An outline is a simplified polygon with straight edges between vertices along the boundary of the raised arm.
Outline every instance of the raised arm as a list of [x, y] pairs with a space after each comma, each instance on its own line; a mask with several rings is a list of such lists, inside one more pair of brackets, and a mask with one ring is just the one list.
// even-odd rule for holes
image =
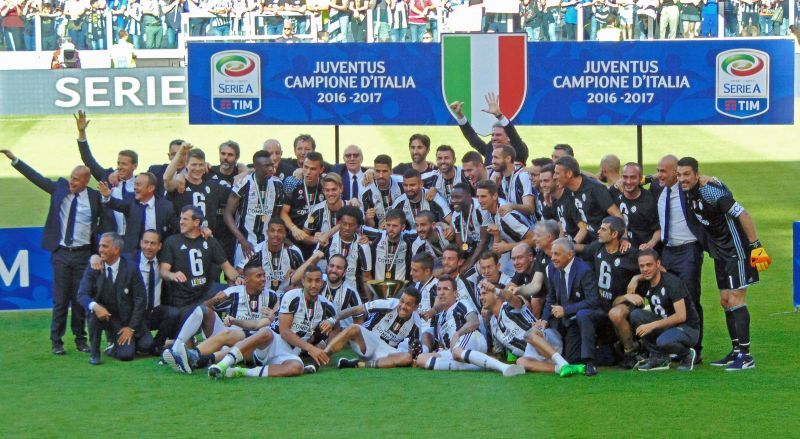
[[85, 111], [79, 110], [77, 114], [73, 114], [76, 121], [76, 125], [78, 133], [78, 139], [77, 137], [79, 151], [82, 161], [90, 170], [91, 174], [96, 180], [101, 181], [105, 180], [107, 178], [108, 170], [99, 164], [94, 157], [89, 147], [86, 134], [86, 130], [90, 122], [91, 121], [87, 119]]
[[464, 103], [460, 101], [456, 101], [450, 104], [450, 108], [458, 123], [461, 131], [463, 135], [468, 142], [470, 146], [481, 154], [485, 156], [487, 150], [488, 144], [480, 138], [463, 113], [462, 109]]
[[18, 170], [21, 174], [38, 187], [46, 192], [51, 194], [55, 192], [56, 186], [53, 181], [43, 176], [36, 171], [24, 162], [20, 160], [8, 149], [0, 149], [0, 152], [10, 159], [13, 167]]
[[192, 149], [192, 145], [188, 143], [183, 143], [177, 155], [176, 154], [168, 165], [164, 173], [163, 178], [165, 190], [169, 193], [178, 189], [180, 182], [176, 177], [178, 171], [179, 163], [184, 163], [188, 152]]

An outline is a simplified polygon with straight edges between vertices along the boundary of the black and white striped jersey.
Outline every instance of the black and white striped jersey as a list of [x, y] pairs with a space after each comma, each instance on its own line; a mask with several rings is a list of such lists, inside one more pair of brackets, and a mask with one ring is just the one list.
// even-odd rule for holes
[[419, 339], [420, 323], [420, 317], [415, 310], [408, 319], [402, 319], [399, 315], [398, 309], [401, 299], [391, 298], [371, 301], [364, 304], [364, 306], [369, 315], [363, 326], [376, 334], [391, 347], [395, 348], [405, 339], [415, 340]]
[[[302, 288], [298, 288], [286, 292], [281, 299], [281, 305], [279, 310], [279, 314], [291, 314], [293, 317], [291, 329], [297, 336], [306, 341], [310, 340], [315, 330], [322, 321], [335, 316], [336, 312], [334, 305], [321, 295], [317, 296], [316, 300], [312, 304], [306, 301], [304, 292]], [[280, 316], [273, 322], [272, 329], [279, 334], [279, 326]]]
[[495, 346], [502, 346], [516, 356], [521, 358], [524, 354], [526, 349], [527, 343], [525, 339], [525, 335], [531, 328], [536, 319], [527, 307], [523, 307], [516, 309], [507, 303], [503, 303], [498, 315], [492, 315], [490, 318], [490, 331], [494, 341]]

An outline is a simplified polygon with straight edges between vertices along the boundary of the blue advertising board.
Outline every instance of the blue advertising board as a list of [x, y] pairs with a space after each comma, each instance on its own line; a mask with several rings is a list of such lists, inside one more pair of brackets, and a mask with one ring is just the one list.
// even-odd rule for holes
[[[726, 40], [674, 40], [666, 41], [525, 43], [523, 73], [509, 76], [521, 78], [524, 97], [513, 121], [525, 125], [793, 124], [794, 59], [792, 41], [787, 39], [734, 39]], [[445, 125], [454, 123], [442, 89], [459, 75], [475, 75], [477, 70], [503, 70], [520, 56], [499, 56], [472, 49], [473, 58], [463, 58], [464, 74], [442, 59], [447, 38], [442, 44], [389, 43], [308, 44], [242, 43], [189, 43], [189, 119], [191, 124], [330, 124], [353, 125]], [[463, 38], [480, 38], [488, 34], [461, 35]], [[476, 109], [485, 104], [472, 97]]]
[[50, 260], [51, 253], [41, 247], [42, 227], [26, 227], [24, 228], [6, 228], [0, 229], [0, 310], [35, 309], [44, 309], [52, 307], [52, 290], [53, 278]]

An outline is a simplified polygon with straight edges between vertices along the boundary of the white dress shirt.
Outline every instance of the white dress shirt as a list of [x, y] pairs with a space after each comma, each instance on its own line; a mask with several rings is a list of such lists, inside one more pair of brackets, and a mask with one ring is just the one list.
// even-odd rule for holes
[[[670, 187], [670, 198], [669, 203], [670, 213], [669, 234], [668, 241], [664, 244], [670, 247], [683, 245], [697, 240], [689, 228], [680, 201], [680, 194], [681, 188], [679, 183], [676, 183]], [[663, 188], [658, 200], [658, 213], [662, 236], [662, 240], [665, 232], [665, 212], [667, 189]]]
[[[153, 258], [155, 281], [155, 292], [147, 291], [148, 297], [152, 294], [153, 296], [153, 306], [154, 308], [160, 305], [161, 301], [161, 296], [162, 280], [159, 271], [159, 264], [157, 258]], [[146, 290], [148, 287], [149, 265], [148, 266], [149, 260], [145, 257], [143, 253], [140, 253], [139, 269], [142, 276], [143, 282]]]
[[[124, 198], [122, 194], [122, 187], [124, 186], [127, 193], [133, 194], [134, 190], [134, 182], [135, 178], [132, 177], [127, 180], [121, 181], [117, 186], [112, 189], [111, 196], [123, 200]], [[122, 236], [124, 236], [126, 232], [126, 223], [125, 214], [115, 211], [113, 212], [117, 226], [117, 233]]]

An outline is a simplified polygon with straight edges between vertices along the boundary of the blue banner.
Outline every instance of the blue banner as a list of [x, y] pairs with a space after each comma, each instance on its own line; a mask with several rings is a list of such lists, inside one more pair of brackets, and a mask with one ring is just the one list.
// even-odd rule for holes
[[[793, 124], [794, 72], [793, 42], [787, 39], [732, 39], [728, 40], [674, 40], [666, 41], [530, 43], [526, 44], [527, 68], [520, 80], [526, 80], [524, 103], [513, 121], [519, 125]], [[442, 46], [438, 44], [389, 43], [309, 44], [239, 43], [190, 43], [188, 51], [189, 69], [189, 118], [191, 124], [330, 124], [353, 125], [449, 125], [455, 123], [443, 96], [443, 75]], [[483, 59], [472, 59], [472, 71], [482, 64]], [[483, 108], [484, 103], [472, 98], [475, 108]]]
[[26, 228], [10, 228], [0, 229], [0, 310], [43, 309], [52, 308], [52, 292], [53, 278], [50, 260], [51, 253], [41, 248], [42, 227], [30, 227]]

